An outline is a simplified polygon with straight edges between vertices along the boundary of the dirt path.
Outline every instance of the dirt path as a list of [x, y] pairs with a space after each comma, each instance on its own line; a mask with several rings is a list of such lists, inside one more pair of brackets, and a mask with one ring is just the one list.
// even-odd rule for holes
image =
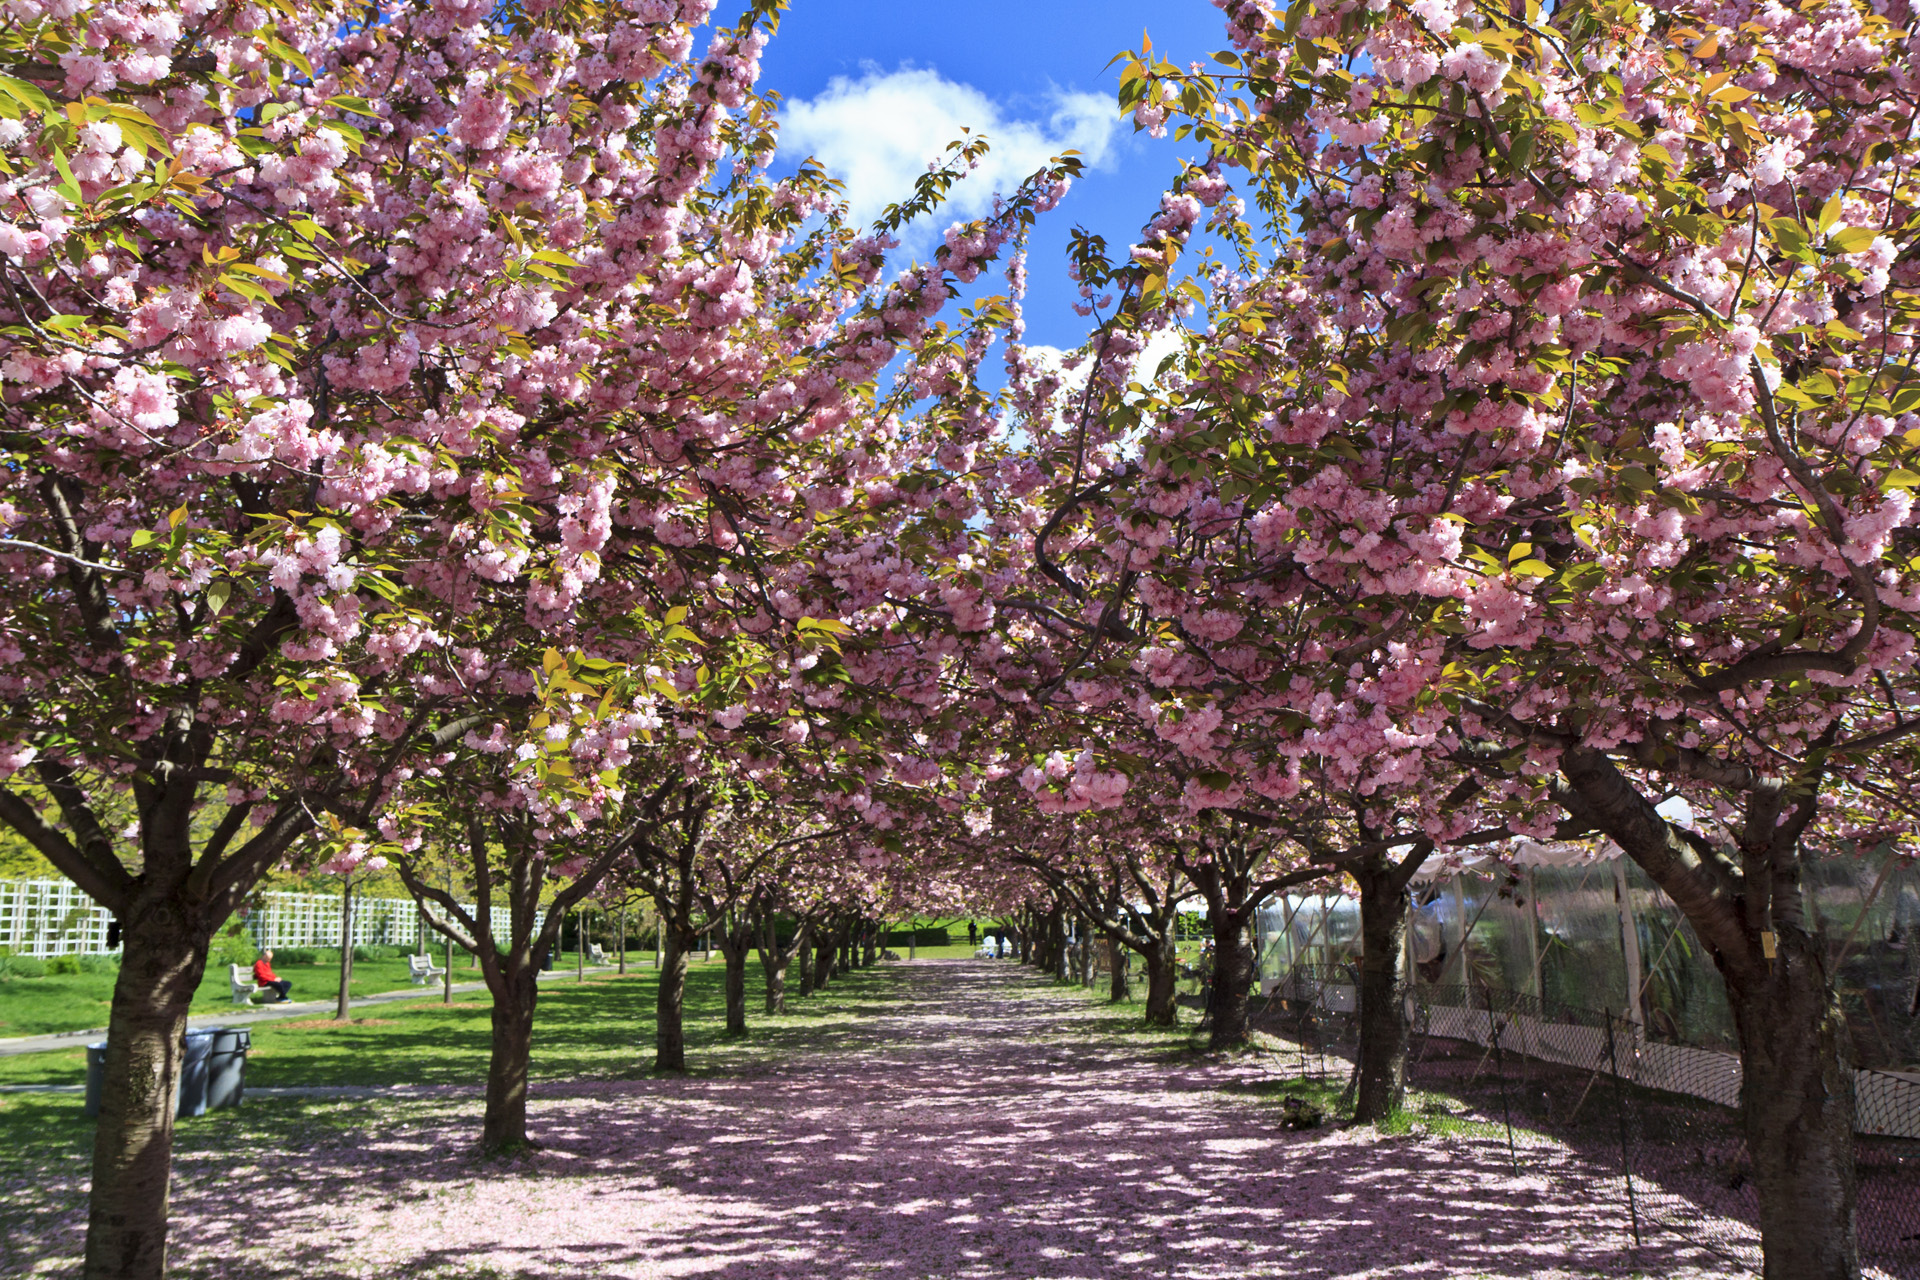
[[[1106, 1014], [1009, 963], [927, 961], [860, 976], [862, 995], [803, 1033], [813, 1048], [759, 1044], [766, 1057], [689, 1079], [547, 1085], [536, 1090], [532, 1128], [546, 1149], [515, 1164], [481, 1166], [467, 1152], [477, 1107], [470, 1094], [425, 1101], [313, 1104], [306, 1129], [183, 1158], [175, 1208], [177, 1273], [223, 1277], [714, 1277], [720, 1280], [1030, 1280], [1035, 1277], [1549, 1277], [1627, 1274], [1625, 1227], [1606, 1198], [1510, 1175], [1502, 1143], [1377, 1137], [1370, 1131], [1289, 1133], [1276, 1126], [1279, 1108], [1233, 1091], [1265, 1076], [1262, 1059], [1208, 1063], [1149, 1035], [1120, 1033]], [[1654, 1275], [1701, 1275], [1676, 1243], [1642, 1249], [1635, 1269]]]

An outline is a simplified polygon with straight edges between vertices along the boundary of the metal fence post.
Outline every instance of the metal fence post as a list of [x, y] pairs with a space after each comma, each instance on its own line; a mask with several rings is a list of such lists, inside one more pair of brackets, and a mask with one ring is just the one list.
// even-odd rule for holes
[[[1616, 1050], [1614, 1030], [1614, 1016], [1610, 1009], [1606, 1013], [1607, 1046], [1609, 1070], [1613, 1077], [1623, 1173], [1625, 1182], [1634, 1252], [1638, 1251], [1642, 1244], [1637, 1213], [1637, 1206], [1631, 1172], [1625, 1098]], [[1637, 1265], [1637, 1258], [1630, 1254], [1629, 1265]]]
[[1504, 1056], [1500, 1043], [1500, 1028], [1495, 1019], [1492, 988], [1487, 988], [1486, 993], [1486, 1005], [1489, 1016], [1489, 1031], [1495, 1058], [1511, 1165], [1516, 1176], [1518, 1171], [1517, 1153], [1513, 1132], [1507, 1082], [1504, 1069]]

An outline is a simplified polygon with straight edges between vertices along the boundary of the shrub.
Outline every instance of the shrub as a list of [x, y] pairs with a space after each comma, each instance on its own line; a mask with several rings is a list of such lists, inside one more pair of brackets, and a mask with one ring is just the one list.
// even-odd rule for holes
[[0, 958], [0, 976], [11, 978], [40, 978], [45, 976], [47, 971], [46, 961], [31, 957], [8, 955]]
[[72, 955], [58, 955], [48, 959], [45, 964], [45, 972], [50, 975], [67, 976], [80, 974], [81, 970], [79, 958]]
[[243, 922], [236, 921], [217, 932], [210, 946], [207, 962], [210, 970], [234, 964], [250, 967], [258, 956], [258, 951]]
[[[314, 965], [321, 962], [323, 953], [321, 949], [307, 948], [276, 949], [274, 962], [276, 966]], [[336, 954], [329, 950], [325, 953], [329, 956]]]
[[116, 973], [120, 965], [121, 957], [117, 954], [89, 954], [76, 957], [79, 971], [83, 973]]

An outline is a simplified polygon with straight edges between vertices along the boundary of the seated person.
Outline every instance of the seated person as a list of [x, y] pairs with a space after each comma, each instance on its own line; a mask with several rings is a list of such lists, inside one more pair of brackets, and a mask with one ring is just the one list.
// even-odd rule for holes
[[253, 965], [254, 977], [259, 988], [273, 988], [276, 992], [276, 997], [271, 1003], [286, 1002], [291, 984], [290, 980], [278, 977], [271, 965], [273, 950], [264, 950]]

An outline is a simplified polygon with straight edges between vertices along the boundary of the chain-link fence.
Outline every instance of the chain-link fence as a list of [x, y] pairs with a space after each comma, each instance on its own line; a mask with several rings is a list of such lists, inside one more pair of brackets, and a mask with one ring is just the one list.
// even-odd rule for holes
[[[1737, 1057], [1650, 1039], [1628, 1018], [1492, 987], [1422, 984], [1409, 1002], [1412, 1023], [1406, 1123], [1443, 1138], [1501, 1146], [1518, 1171], [1547, 1176], [1584, 1199], [1611, 1199], [1636, 1240], [1666, 1231], [1735, 1268], [1760, 1269], [1758, 1206], [1736, 1110], [1740, 1080]], [[1856, 1084], [1858, 1228], [1862, 1262], [1870, 1274], [1920, 1280], [1920, 1076], [1863, 1069]], [[1254, 1010], [1254, 1025], [1274, 1038], [1282, 1072], [1350, 1089], [1358, 1031], [1355, 973], [1347, 966], [1300, 966]]]

